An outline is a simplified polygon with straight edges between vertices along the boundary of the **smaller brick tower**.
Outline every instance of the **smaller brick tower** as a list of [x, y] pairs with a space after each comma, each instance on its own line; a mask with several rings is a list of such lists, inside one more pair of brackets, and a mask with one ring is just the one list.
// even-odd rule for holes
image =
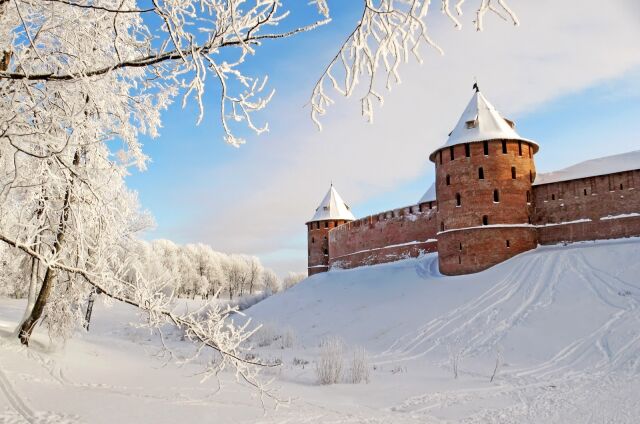
[[348, 205], [343, 201], [341, 197], [332, 185], [320, 204], [316, 209], [315, 213], [311, 220], [306, 223], [308, 230], [308, 276], [321, 272], [326, 272], [329, 267], [329, 260], [330, 256], [328, 239], [329, 231], [338, 226], [355, 219]]
[[438, 246], [440, 271], [447, 275], [465, 274], [481, 271], [527, 250], [535, 248], [537, 244], [537, 233], [531, 222], [532, 183], [535, 178], [534, 154], [538, 151], [538, 144], [520, 136], [515, 130], [515, 123], [501, 116], [487, 100], [475, 85], [476, 91], [444, 146], [434, 151], [430, 156], [436, 167], [436, 188], [438, 208]]

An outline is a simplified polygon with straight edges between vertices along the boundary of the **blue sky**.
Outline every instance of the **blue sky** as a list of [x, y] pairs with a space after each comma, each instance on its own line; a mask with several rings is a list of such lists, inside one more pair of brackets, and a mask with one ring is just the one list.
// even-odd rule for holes
[[[542, 147], [535, 161], [540, 172], [551, 171], [585, 159], [640, 149], [636, 126], [640, 119], [640, 48], [635, 40], [640, 39], [640, 8], [631, 1], [618, 3], [618, 9], [602, 8], [599, 1], [542, 0], [535, 3], [511, 0], [523, 23], [517, 29], [491, 18], [484, 33], [474, 33], [469, 9], [461, 32], [453, 30], [435, 8], [429, 20], [434, 37], [445, 49], [444, 57], [425, 49], [423, 66], [411, 63], [400, 69], [404, 82], [386, 95], [386, 106], [376, 110], [376, 121], [372, 125], [362, 122], [357, 99], [338, 101], [325, 120], [325, 131], [318, 133], [308, 118], [309, 109], [304, 107], [316, 78], [357, 19], [359, 2], [331, 1], [333, 22], [327, 26], [294, 39], [264, 45], [246, 66], [245, 73], [258, 76], [268, 74], [277, 96], [260, 118], [270, 123], [270, 133], [259, 137], [244, 132], [248, 142], [238, 150], [224, 143], [218, 117], [218, 87], [211, 79], [207, 88], [205, 121], [196, 127], [197, 109], [192, 102], [183, 110], [177, 102], [164, 116], [164, 126], [158, 139], [145, 141], [145, 150], [152, 160], [146, 173], [134, 172], [128, 179], [129, 186], [139, 192], [142, 205], [153, 213], [159, 226], [147, 238], [168, 238], [180, 243], [205, 242], [222, 251], [256, 254], [279, 272], [305, 269], [305, 223], [333, 181], [357, 217], [415, 202], [433, 180], [433, 170], [426, 157], [443, 142], [471, 96], [472, 78], [477, 77], [486, 96], [505, 115], [516, 120], [519, 134], [537, 141]], [[294, 6], [288, 26], [313, 21], [319, 17], [303, 2], [283, 2]], [[580, 16], [572, 14], [579, 5]]]

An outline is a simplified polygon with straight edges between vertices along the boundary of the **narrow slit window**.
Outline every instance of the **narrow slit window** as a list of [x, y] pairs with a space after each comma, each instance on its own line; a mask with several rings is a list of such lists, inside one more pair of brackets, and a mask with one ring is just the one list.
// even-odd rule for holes
[[465, 155], [466, 157], [470, 157], [470, 147], [469, 143], [466, 143], [465, 146]]
[[503, 154], [507, 154], [507, 144], [506, 140], [503, 140], [502, 143], [502, 152]]
[[483, 144], [484, 155], [487, 156], [489, 155], [489, 148], [488, 141], [484, 141]]
[[482, 225], [488, 225], [488, 216], [486, 215], [485, 214], [482, 218]]
[[531, 195], [530, 191], [526, 191], [526, 202], [529, 203], [531, 202]]
[[530, 175], [530, 182], [532, 183], [534, 182], [534, 178], [533, 173], [530, 169], [529, 173]]
[[454, 148], [452, 145], [449, 149], [450, 155], [450, 160], [453, 161], [454, 159]]
[[499, 192], [496, 188], [493, 193], [493, 200], [496, 204], [497, 203], [500, 201]]
[[327, 221], [325, 221], [324, 226], [326, 228], [330, 227], [329, 226], [329, 222]]
[[458, 263], [461, 264], [461, 256], [458, 256]]
[[508, 240], [506, 240], [506, 247], [509, 248], [510, 248], [510, 241]]
[[456, 206], [461, 206], [461, 197], [459, 193], [457, 193], [456, 196]]
[[552, 194], [551, 196], [551, 200], [555, 200], [555, 194]]
[[587, 196], [587, 190], [586, 187], [583, 191], [584, 196]]
[[445, 227], [444, 222], [441, 222], [441, 231], [444, 231], [445, 229]]
[[483, 167], [480, 167], [478, 170], [478, 178], [481, 180], [485, 179], [484, 178], [484, 172]]
[[462, 251], [462, 243], [459, 243], [459, 250]]
[[520, 141], [519, 140], [518, 145], [519, 156], [522, 156], [522, 142]]
[[447, 186], [450, 185], [450, 175], [446, 175], [445, 181], [446, 179], [446, 184]]
[[512, 179], [516, 179], [516, 169], [515, 167], [511, 167], [511, 175]]
[[620, 190], [623, 190], [623, 184], [620, 184], [619, 188], [620, 186]]
[[312, 244], [316, 242], [315, 241], [314, 237], [312, 237], [311, 242]]

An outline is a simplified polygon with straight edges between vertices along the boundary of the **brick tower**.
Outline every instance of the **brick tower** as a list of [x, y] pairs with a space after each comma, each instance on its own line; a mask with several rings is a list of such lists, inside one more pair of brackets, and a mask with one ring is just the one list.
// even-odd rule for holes
[[328, 238], [328, 234], [330, 230], [340, 225], [355, 219], [348, 205], [343, 201], [341, 197], [332, 185], [330, 189], [316, 210], [314, 215], [311, 220], [306, 223], [308, 230], [308, 276], [318, 273], [327, 271], [329, 266], [329, 260], [330, 256]]
[[502, 117], [475, 85], [476, 91], [445, 145], [431, 153], [430, 158], [436, 165], [436, 188], [438, 207], [438, 246], [440, 271], [447, 275], [467, 274], [483, 270], [522, 252], [535, 248], [537, 244], [535, 228], [531, 226], [532, 183], [535, 178], [534, 154], [539, 150], [535, 142], [521, 137], [515, 130], [515, 123]]

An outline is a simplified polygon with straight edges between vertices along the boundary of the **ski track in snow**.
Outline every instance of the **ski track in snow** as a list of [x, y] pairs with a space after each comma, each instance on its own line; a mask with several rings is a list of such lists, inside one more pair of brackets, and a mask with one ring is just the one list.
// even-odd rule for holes
[[5, 424], [72, 424], [79, 423], [76, 417], [47, 411], [34, 411], [22, 397], [18, 393], [4, 371], [0, 362], [0, 389], [8, 402], [10, 409], [0, 415], [0, 423]]
[[[598, 403], [597, 395], [609, 394], [611, 390], [618, 390], [611, 375], [620, 373], [619, 378], [637, 382], [640, 366], [640, 330], [631, 335], [617, 333], [616, 329], [640, 328], [639, 302], [630, 290], [637, 291], [638, 287], [592, 265], [581, 251], [577, 249], [542, 255], [535, 253], [528, 260], [521, 263], [483, 294], [444, 315], [429, 321], [416, 330], [401, 336], [384, 351], [374, 358], [377, 364], [383, 364], [414, 360], [425, 356], [436, 349], [453, 345], [460, 345], [464, 357], [471, 357], [494, 350], [511, 329], [537, 310], [552, 306], [565, 273], [582, 283], [601, 303], [614, 310], [609, 319], [591, 333], [568, 344], [549, 359], [533, 366], [500, 371], [500, 385], [487, 388], [432, 393], [411, 397], [390, 410], [409, 413], [415, 418], [430, 416], [432, 411], [460, 404], [482, 403], [488, 399], [504, 396], [512, 399], [512, 405], [505, 408], [483, 408], [460, 422], [467, 423], [516, 423], [565, 422], [569, 419], [587, 423], [637, 423], [637, 416], [640, 412], [635, 395], [638, 387], [613, 407], [597, 410], [593, 405]], [[422, 264], [417, 271], [421, 275], [431, 264]], [[600, 360], [593, 361], [594, 351], [600, 356]], [[505, 316], [496, 323], [495, 316]], [[609, 341], [617, 339], [616, 348]]]

